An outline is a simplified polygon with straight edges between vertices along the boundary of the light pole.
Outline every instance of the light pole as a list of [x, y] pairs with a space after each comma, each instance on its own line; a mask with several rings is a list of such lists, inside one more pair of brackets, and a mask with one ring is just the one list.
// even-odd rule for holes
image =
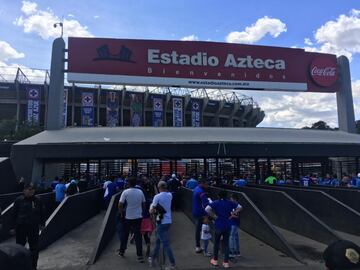
[[60, 26], [61, 28], [61, 39], [63, 36], [63, 23], [61, 22], [56, 22], [58, 23], [54, 23], [53, 27], [56, 28], [58, 27], [56, 26]]

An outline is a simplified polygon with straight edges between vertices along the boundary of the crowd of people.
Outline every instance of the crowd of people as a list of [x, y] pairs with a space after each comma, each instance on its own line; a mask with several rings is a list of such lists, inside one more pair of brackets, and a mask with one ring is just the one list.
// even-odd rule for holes
[[[222, 265], [225, 269], [230, 267], [229, 261], [233, 257], [241, 256], [239, 235], [240, 213], [243, 208], [239, 203], [239, 199], [235, 193], [229, 193], [225, 190], [218, 191], [215, 197], [211, 197], [210, 185], [219, 185], [219, 181], [199, 176], [180, 177], [175, 174], [168, 176], [150, 178], [139, 175], [126, 177], [120, 174], [106, 177], [101, 185], [104, 191], [104, 204], [106, 208], [115, 194], [121, 192], [118, 204], [118, 214], [116, 227], [120, 243], [118, 253], [120, 257], [126, 257], [129, 241], [135, 244], [138, 263], [144, 263], [146, 257], [151, 268], [158, 263], [161, 244], [170, 262], [169, 269], [176, 269], [175, 255], [171, 247], [169, 239], [169, 232], [172, 222], [172, 211], [181, 209], [181, 188], [185, 187], [192, 190], [192, 214], [195, 220], [195, 252], [209, 258], [211, 266], [219, 266], [219, 251], [222, 242]], [[14, 203], [14, 217], [16, 225], [13, 233], [16, 234], [16, 243], [21, 246], [29, 245], [29, 253], [32, 269], [37, 269], [39, 232], [45, 227], [44, 207], [41, 201], [35, 194], [35, 186], [31, 184], [23, 184], [23, 195], [17, 198]], [[86, 190], [84, 183], [81, 179], [71, 178], [57, 178], [52, 182], [50, 187], [54, 190], [56, 203], [60, 205], [64, 198]], [[334, 258], [328, 254], [338, 254], [344, 246], [352, 245], [352, 254], [359, 255], [357, 246], [350, 243], [343, 243], [327, 249], [324, 254], [330, 265], [334, 262]], [[241, 186], [246, 184], [246, 180], [241, 177], [236, 177], [231, 184]], [[155, 231], [155, 245], [151, 251], [151, 237]], [[211, 239], [213, 243], [213, 249], [208, 248]], [[146, 245], [145, 254], [143, 254], [143, 241]], [[267, 184], [276, 184], [277, 180], [274, 176], [273, 183]], [[2, 255], [0, 248], [0, 261]], [[24, 255], [24, 250], [20, 250]]]

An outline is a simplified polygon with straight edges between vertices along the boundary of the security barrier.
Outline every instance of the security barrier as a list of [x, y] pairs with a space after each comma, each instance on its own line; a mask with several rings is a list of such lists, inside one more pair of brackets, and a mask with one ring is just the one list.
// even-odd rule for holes
[[[0, 234], [0, 240], [2, 240], [6, 239], [10, 237], [10, 230], [15, 228], [15, 224], [13, 208], [13, 202], [1, 213], [2, 219], [2, 228]], [[40, 198], [43, 204], [44, 208], [44, 214], [46, 219], [51, 215], [55, 208], [55, 193], [51, 192], [50, 193], [46, 193], [35, 195]], [[22, 194], [21, 192], [20, 195]]]
[[120, 198], [121, 192], [120, 192], [112, 196], [111, 200], [109, 205], [101, 227], [98, 236], [97, 240], [89, 259], [89, 264], [94, 264], [97, 260], [108, 244], [114, 236], [116, 230], [118, 211], [118, 203]]
[[[360, 221], [360, 213], [351, 208], [333, 197], [324, 192], [319, 190], [303, 189], [291, 188], [279, 186], [269, 186], [268, 189], [274, 189], [284, 191], [304, 207], [321, 220], [333, 229], [349, 233], [351, 234], [360, 235], [360, 229], [359, 231]], [[242, 191], [246, 191], [246, 186]]]
[[[291, 197], [284, 192], [275, 190], [249, 188], [245, 188], [244, 191], [273, 224], [287, 230], [289, 230], [327, 245], [333, 243], [341, 238], [328, 226], [311, 213]], [[231, 186], [226, 186], [226, 188], [231, 188]]]
[[102, 203], [102, 198], [103, 190], [99, 188], [67, 197], [61, 203], [51, 215], [48, 219], [45, 227], [43, 231], [41, 232], [39, 240], [39, 248], [43, 249], [60, 238], [67, 233], [100, 212]]

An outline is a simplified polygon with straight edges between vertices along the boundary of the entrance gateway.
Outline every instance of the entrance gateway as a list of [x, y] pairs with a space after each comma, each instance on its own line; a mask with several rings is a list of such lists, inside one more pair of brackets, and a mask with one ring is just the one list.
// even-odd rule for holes
[[[68, 61], [67, 78], [69, 82], [105, 84], [137, 85], [200, 88], [217, 88], [241, 90], [251, 90], [305, 92], [336, 93], [339, 125], [339, 129], [351, 133], [355, 133], [355, 122], [349, 65], [348, 59], [344, 56], [336, 57], [335, 55], [310, 52], [301, 49], [196, 41], [170, 41], [96, 38], [69, 38], [67, 51], [63, 38], [54, 40], [51, 65], [51, 78], [49, 96], [49, 107], [47, 121], [47, 130], [62, 129], [62, 124], [64, 77], [64, 63]], [[65, 60], [65, 52], [69, 54]]]
[[[291, 167], [298, 168], [298, 163], [306, 159], [326, 161], [331, 157], [348, 157], [356, 158], [356, 172], [359, 167], [360, 137], [355, 132], [355, 121], [348, 59], [344, 56], [309, 52], [299, 49], [245, 45], [210, 42], [140, 40], [91, 38], [69, 38], [67, 50], [63, 38], [58, 38], [53, 43], [50, 86], [48, 100], [46, 131], [13, 145], [11, 155], [11, 159], [16, 175], [36, 182], [45, 171], [46, 162], [55, 164], [87, 160], [172, 159], [176, 160], [198, 158], [205, 160], [211, 158], [242, 158], [254, 160], [256, 169], [259, 157], [267, 159], [269, 165], [272, 158], [290, 158], [294, 161]], [[340, 132], [289, 129], [253, 128], [230, 129], [222, 128], [205, 128], [121, 127], [71, 128], [63, 129], [64, 93], [64, 75], [67, 71], [67, 81], [74, 83], [136, 85], [200, 88], [220, 88], [224, 89], [332, 93], [336, 93]]]

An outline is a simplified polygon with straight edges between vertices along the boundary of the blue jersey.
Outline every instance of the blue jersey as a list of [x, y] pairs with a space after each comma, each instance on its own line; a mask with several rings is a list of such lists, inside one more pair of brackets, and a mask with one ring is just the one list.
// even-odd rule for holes
[[207, 214], [205, 210], [205, 208], [208, 204], [209, 202], [206, 194], [204, 190], [199, 186], [198, 186], [193, 190], [192, 205], [192, 213], [194, 217], [199, 217], [206, 216]]
[[235, 202], [225, 199], [220, 199], [222, 200], [217, 200], [208, 205], [213, 209], [213, 212], [217, 215], [217, 219], [215, 221], [215, 229], [218, 230], [230, 230], [231, 228], [232, 223], [230, 219], [231, 213], [237, 208], [239, 204]]
[[59, 202], [60, 203], [65, 197], [66, 188], [65, 184], [60, 183], [55, 186], [55, 194], [56, 202]]
[[198, 181], [192, 178], [190, 179], [186, 182], [186, 188], [193, 189], [195, 189], [198, 185]]

